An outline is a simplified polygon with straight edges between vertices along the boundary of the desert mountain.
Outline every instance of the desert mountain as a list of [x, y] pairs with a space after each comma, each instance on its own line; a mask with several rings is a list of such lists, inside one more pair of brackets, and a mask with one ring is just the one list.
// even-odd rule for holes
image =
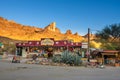
[[61, 33], [59, 29], [56, 27], [56, 23], [54, 22], [50, 24], [43, 29], [46, 31], [50, 31], [58, 33]]
[[60, 28], [59, 30], [56, 26], [56, 23], [54, 22], [43, 28], [40, 28], [32, 26], [27, 26], [17, 23], [14, 21], [8, 20], [1, 17], [0, 18], [0, 36], [6, 37], [11, 39], [20, 40], [40, 40], [42, 38], [54, 38], [56, 40], [72, 40], [76, 42], [82, 41], [84, 38], [77, 33], [74, 34], [73, 35], [71, 30], [67, 30], [66, 33], [61, 33]]
[[67, 35], [71, 35], [72, 34], [71, 30], [67, 30], [65, 34]]

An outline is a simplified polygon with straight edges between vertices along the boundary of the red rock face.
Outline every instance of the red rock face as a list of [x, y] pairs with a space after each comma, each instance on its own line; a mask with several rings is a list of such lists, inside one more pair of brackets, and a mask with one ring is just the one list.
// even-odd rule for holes
[[42, 38], [54, 38], [56, 40], [70, 40], [68, 39], [75, 41], [75, 42], [79, 42], [83, 40], [83, 37], [78, 34], [79, 33], [72, 34], [72, 31], [71, 30], [67, 30], [65, 34], [63, 33], [61, 33], [60, 28], [59, 30], [56, 26], [56, 23], [54, 22], [50, 24], [44, 28], [40, 28], [32, 26], [27, 26], [17, 23], [16, 22], [12, 20], [8, 20], [1, 17], [0, 18], [0, 36], [1, 36], [17, 40], [40, 40]]

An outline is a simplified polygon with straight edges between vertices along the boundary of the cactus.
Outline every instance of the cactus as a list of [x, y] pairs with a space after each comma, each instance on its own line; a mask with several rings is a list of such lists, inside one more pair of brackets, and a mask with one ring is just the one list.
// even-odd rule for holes
[[81, 61], [81, 57], [77, 54], [73, 52], [67, 51], [67, 50], [63, 52], [61, 56], [53, 56], [52, 61], [58, 63], [56, 62], [61, 63], [59, 62], [71, 65], [75, 65], [76, 66], [80, 65]]
[[80, 60], [81, 57], [76, 54], [74, 56], [74, 65], [81, 65], [79, 64], [83, 61]]
[[59, 55], [54, 55], [52, 59], [52, 61], [56, 63], [60, 63], [61, 61], [61, 56]]
[[81, 62], [80, 58], [82, 57], [78, 56], [78, 54], [68, 51], [64, 51], [62, 54], [61, 58], [61, 62], [72, 65], [76, 65], [76, 66], [80, 64]]

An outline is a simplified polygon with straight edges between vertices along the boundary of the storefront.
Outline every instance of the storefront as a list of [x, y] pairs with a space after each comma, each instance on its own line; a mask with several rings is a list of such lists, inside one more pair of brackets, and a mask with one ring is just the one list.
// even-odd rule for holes
[[97, 59], [98, 62], [102, 64], [107, 65], [115, 66], [115, 64], [119, 62], [116, 62], [120, 60], [120, 51], [112, 50], [104, 50], [102, 51], [94, 51], [93, 54], [94, 58]]
[[73, 42], [66, 40], [57, 40], [57, 41], [53, 39], [55, 38], [43, 38], [39, 41], [30, 41], [22, 43], [17, 43], [16, 46], [16, 55], [19, 55], [23, 57], [27, 57], [27, 55], [28, 55], [32, 54], [30, 55], [37, 54], [37, 55], [41, 54], [39, 55], [44, 54], [48, 54], [46, 53], [53, 54], [60, 54], [65, 50], [70, 50], [71, 51], [76, 50], [80, 50], [81, 46], [81, 43], [79, 42]]

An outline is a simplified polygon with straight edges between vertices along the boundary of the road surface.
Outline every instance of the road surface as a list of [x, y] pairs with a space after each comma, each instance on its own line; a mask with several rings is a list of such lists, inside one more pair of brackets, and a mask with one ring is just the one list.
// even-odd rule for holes
[[120, 67], [117, 68], [113, 67], [108, 67], [104, 69], [94, 68], [77, 67], [68, 67], [52, 66], [48, 66], [32, 64], [23, 64], [6, 62], [0, 61], [0, 80], [120, 80]]

